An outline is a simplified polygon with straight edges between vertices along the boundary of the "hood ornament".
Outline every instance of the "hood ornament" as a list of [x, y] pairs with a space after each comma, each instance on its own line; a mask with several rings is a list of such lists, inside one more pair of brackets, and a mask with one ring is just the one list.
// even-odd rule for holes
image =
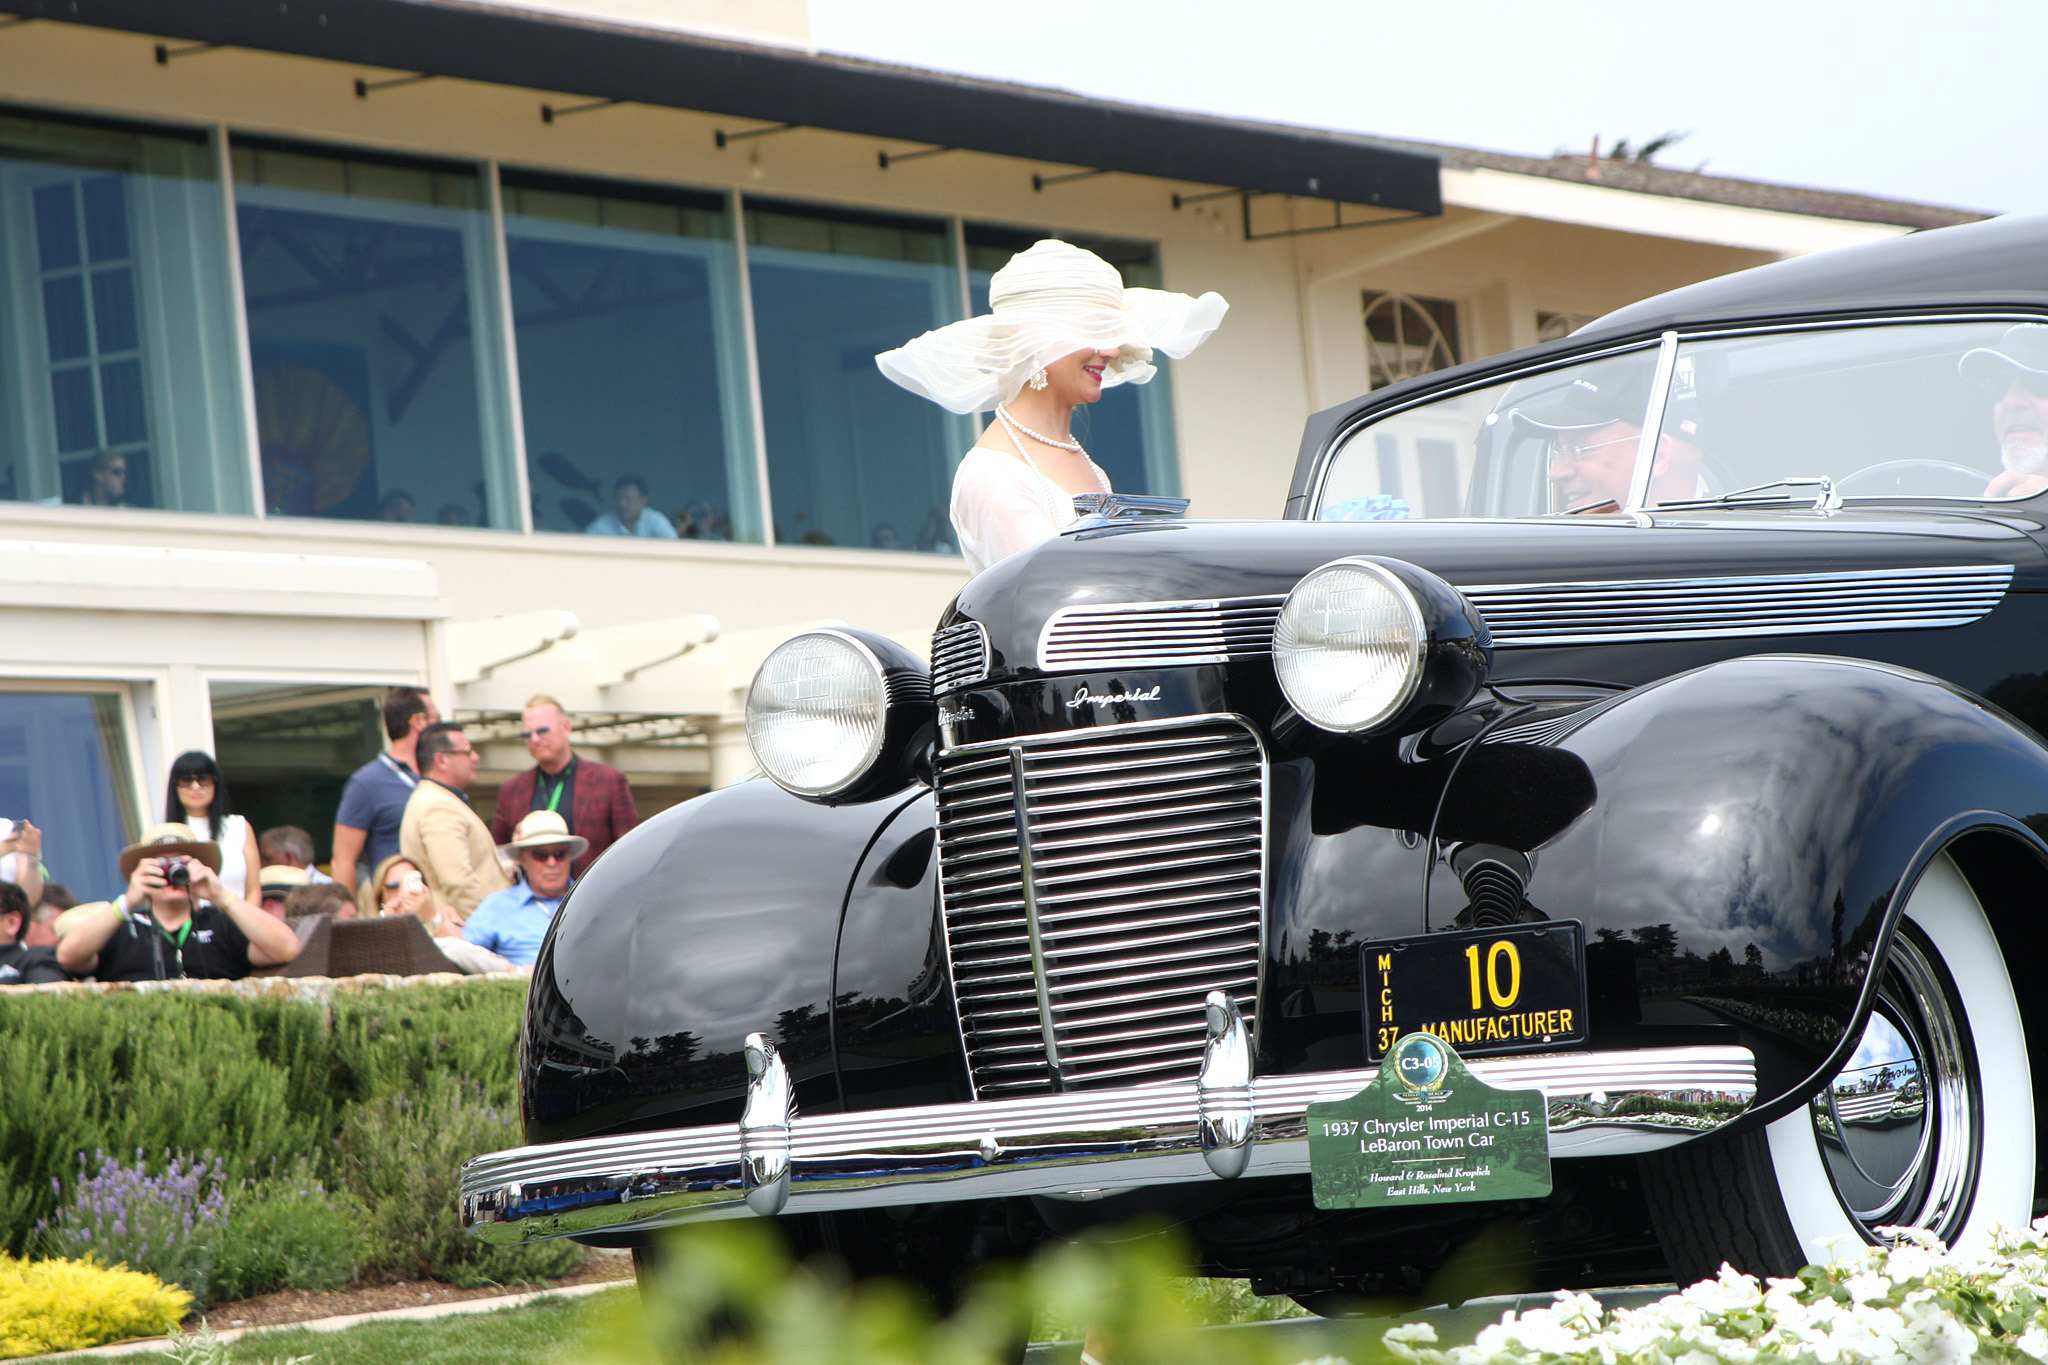
[[1183, 518], [1191, 502], [1187, 498], [1092, 492], [1074, 495], [1073, 504], [1078, 520], [1064, 529], [1063, 534], [1141, 520], [1176, 519]]

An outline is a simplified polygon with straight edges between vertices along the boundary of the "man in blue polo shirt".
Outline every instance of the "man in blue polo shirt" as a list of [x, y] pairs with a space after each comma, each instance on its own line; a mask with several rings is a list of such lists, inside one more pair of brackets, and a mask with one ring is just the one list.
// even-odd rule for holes
[[405, 807], [420, 779], [416, 767], [416, 745], [421, 730], [440, 719], [435, 702], [423, 689], [406, 686], [392, 688], [383, 701], [382, 714], [390, 747], [355, 772], [344, 787], [333, 832], [331, 870], [332, 879], [353, 893], [360, 877], [370, 875], [385, 858], [399, 852], [400, 830]]
[[512, 841], [499, 847], [501, 852], [515, 857], [523, 874], [520, 882], [483, 899], [462, 926], [462, 938], [500, 955], [520, 968], [531, 968], [550, 922], [569, 890], [571, 862], [588, 848], [588, 840], [571, 834], [562, 815], [544, 808], [528, 813], [514, 829]]

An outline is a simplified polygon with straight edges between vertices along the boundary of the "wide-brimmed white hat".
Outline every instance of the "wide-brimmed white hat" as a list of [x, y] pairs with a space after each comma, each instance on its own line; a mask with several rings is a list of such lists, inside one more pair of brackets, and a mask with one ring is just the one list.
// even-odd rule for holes
[[1119, 351], [1118, 358], [1105, 368], [1103, 386], [1147, 382], [1157, 371], [1152, 361], [1155, 350], [1177, 359], [1189, 354], [1215, 330], [1228, 310], [1227, 301], [1212, 291], [1197, 298], [1169, 291], [1125, 287], [1116, 268], [1092, 252], [1055, 239], [1045, 239], [1016, 255], [990, 279], [991, 313], [938, 328], [875, 358], [882, 373], [899, 385], [959, 414], [988, 410], [1016, 395], [1032, 373], [1054, 360], [1080, 350]]

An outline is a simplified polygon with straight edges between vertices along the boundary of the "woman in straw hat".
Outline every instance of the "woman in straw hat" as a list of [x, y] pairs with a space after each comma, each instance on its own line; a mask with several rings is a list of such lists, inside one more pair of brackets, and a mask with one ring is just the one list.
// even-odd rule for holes
[[1229, 305], [1213, 291], [1198, 298], [1165, 291], [1125, 287], [1116, 269], [1096, 254], [1050, 238], [1019, 253], [990, 279], [991, 313], [934, 330], [876, 358], [890, 380], [959, 414], [992, 410], [997, 418], [963, 459], [954, 480], [950, 512], [962, 552], [974, 574], [1032, 544], [1051, 538], [1075, 519], [1071, 500], [1075, 494], [1111, 491], [1109, 481], [1070, 432], [1073, 408], [1097, 401], [1106, 387], [1151, 380], [1155, 350], [1177, 359], [1191, 353], [1220, 323]]

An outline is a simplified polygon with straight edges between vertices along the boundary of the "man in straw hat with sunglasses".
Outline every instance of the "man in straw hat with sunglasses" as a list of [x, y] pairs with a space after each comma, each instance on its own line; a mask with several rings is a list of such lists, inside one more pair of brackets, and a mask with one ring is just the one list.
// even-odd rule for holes
[[2048, 325], [2021, 322], [2006, 330], [1996, 348], [1976, 348], [1964, 354], [1958, 366], [1962, 378], [1978, 385], [1993, 397], [1991, 417], [2003, 467], [1991, 480], [1983, 495], [1988, 498], [2026, 497], [2048, 489]]
[[122, 850], [118, 866], [130, 884], [117, 900], [75, 910], [56, 947], [58, 962], [71, 972], [108, 981], [246, 977], [252, 968], [289, 963], [297, 957], [301, 946], [293, 930], [226, 886], [220, 877], [221, 851], [217, 843], [197, 839], [188, 824], [172, 822], [151, 826], [139, 842]]
[[571, 862], [586, 852], [588, 840], [570, 833], [561, 814], [544, 809], [532, 811], [519, 820], [510, 842], [499, 847], [500, 853], [515, 859], [522, 873], [522, 882], [485, 898], [461, 928], [463, 939], [502, 956], [521, 969], [532, 967], [548, 926], [571, 886]]

